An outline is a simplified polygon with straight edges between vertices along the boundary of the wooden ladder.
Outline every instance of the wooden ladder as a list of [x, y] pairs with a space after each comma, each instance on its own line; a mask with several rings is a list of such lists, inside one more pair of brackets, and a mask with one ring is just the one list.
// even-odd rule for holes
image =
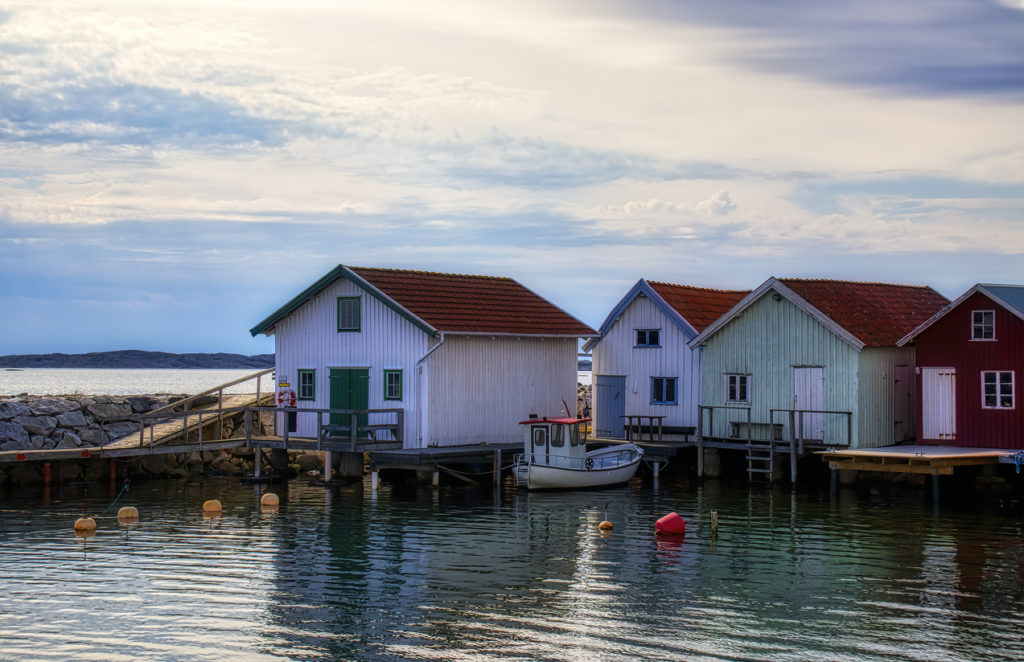
[[747, 464], [748, 480], [753, 481], [757, 475], [762, 476], [770, 483], [773, 479], [775, 458], [776, 452], [774, 447], [776, 442], [770, 441], [750, 441], [747, 445]]

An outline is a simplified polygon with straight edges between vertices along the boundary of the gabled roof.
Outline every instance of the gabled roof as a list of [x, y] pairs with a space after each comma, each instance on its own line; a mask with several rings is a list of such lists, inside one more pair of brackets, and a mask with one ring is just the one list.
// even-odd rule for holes
[[929, 287], [830, 280], [784, 279], [770, 278], [690, 342], [691, 347], [697, 346], [770, 291], [774, 291], [816, 319], [858, 350], [864, 347], [878, 347], [893, 346], [908, 332], [944, 306], [949, 301]]
[[440, 332], [469, 334], [524, 335], [573, 337], [590, 337], [596, 335], [596, 331], [510, 278], [347, 266], [340, 265], [334, 269], [250, 330], [251, 335], [271, 331], [277, 323], [339, 278], [347, 278], [430, 335]]
[[902, 346], [914, 340], [924, 331], [976, 293], [980, 292], [1019, 318], [1024, 320], [1024, 285], [976, 284], [958, 298], [941, 309], [898, 341], [897, 345]]
[[749, 291], [719, 290], [651, 281], [640, 279], [610, 312], [601, 326], [598, 338], [593, 339], [584, 344], [583, 349], [588, 351], [606, 335], [622, 313], [635, 298], [642, 295], [647, 297], [688, 339], [694, 337], [716, 318], [729, 309]]

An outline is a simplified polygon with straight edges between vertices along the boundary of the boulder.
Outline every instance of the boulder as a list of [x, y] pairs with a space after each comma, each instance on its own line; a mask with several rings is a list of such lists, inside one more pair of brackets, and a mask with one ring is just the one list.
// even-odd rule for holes
[[0, 443], [0, 450], [9, 451], [29, 450], [33, 448], [26, 434], [25, 440], [10, 440]]
[[88, 423], [83, 413], [79, 410], [73, 410], [57, 415], [58, 424], [63, 427], [74, 428], [81, 428], [86, 427]]
[[30, 411], [29, 407], [19, 402], [8, 400], [2, 400], [0, 403], [0, 421], [6, 420], [10, 420], [18, 416], [28, 414]]
[[0, 442], [29, 442], [29, 433], [20, 425], [13, 422], [0, 421]]
[[132, 413], [142, 413], [150, 411], [153, 407], [153, 404], [150, 398], [146, 397], [130, 397], [126, 399], [126, 404], [131, 407]]
[[64, 430], [61, 434], [56, 446], [58, 448], [77, 448], [82, 445], [82, 441], [77, 435], [72, 432]]
[[47, 448], [47, 438], [42, 435], [31, 435], [30, 442], [33, 448], [38, 450], [39, 449]]
[[104, 429], [110, 439], [119, 439], [133, 434], [137, 436], [140, 428], [138, 423], [128, 422], [105, 424]]
[[296, 464], [300, 472], [306, 472], [320, 467], [322, 463], [321, 458], [315, 453], [305, 453], [297, 456], [296, 460]]
[[152, 475], [159, 475], [164, 474], [167, 470], [167, 466], [165, 456], [161, 455], [144, 455], [139, 458], [139, 465], [144, 471]]
[[22, 427], [30, 434], [36, 434], [49, 435], [57, 426], [57, 419], [51, 416], [31, 416], [23, 415], [14, 419], [14, 422]]
[[84, 444], [92, 446], [101, 446], [109, 440], [108, 436], [101, 430], [97, 429], [89, 429], [78, 432], [80, 438]]
[[96, 402], [98, 403], [90, 405], [86, 408], [95, 418], [102, 419], [116, 419], [129, 417], [132, 413], [131, 405]]
[[40, 415], [53, 416], [73, 410], [79, 407], [78, 403], [66, 399], [48, 398], [42, 398], [29, 403], [33, 412]]

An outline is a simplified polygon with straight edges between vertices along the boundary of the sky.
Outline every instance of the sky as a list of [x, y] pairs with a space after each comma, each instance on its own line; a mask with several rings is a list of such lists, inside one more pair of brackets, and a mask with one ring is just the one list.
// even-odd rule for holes
[[338, 264], [510, 276], [595, 328], [638, 278], [726, 289], [754, 288], [771, 276], [844, 279], [928, 285], [952, 299], [977, 282], [1024, 283], [1024, 0], [641, 0], [398, 1], [50, 2], [43, 0], [0, 7], [0, 354], [137, 349], [182, 352], [272, 353], [274, 340], [247, 331]]

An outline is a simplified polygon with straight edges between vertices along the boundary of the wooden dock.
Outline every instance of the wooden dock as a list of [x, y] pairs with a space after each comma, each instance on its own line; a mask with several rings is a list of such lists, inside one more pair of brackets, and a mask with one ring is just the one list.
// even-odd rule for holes
[[953, 475], [956, 467], [987, 465], [1004, 463], [1006, 458], [1014, 456], [1018, 451], [1007, 449], [987, 449], [947, 446], [904, 445], [869, 449], [827, 450], [817, 452], [832, 469], [858, 471], [868, 471], [891, 472], [936, 475]]

